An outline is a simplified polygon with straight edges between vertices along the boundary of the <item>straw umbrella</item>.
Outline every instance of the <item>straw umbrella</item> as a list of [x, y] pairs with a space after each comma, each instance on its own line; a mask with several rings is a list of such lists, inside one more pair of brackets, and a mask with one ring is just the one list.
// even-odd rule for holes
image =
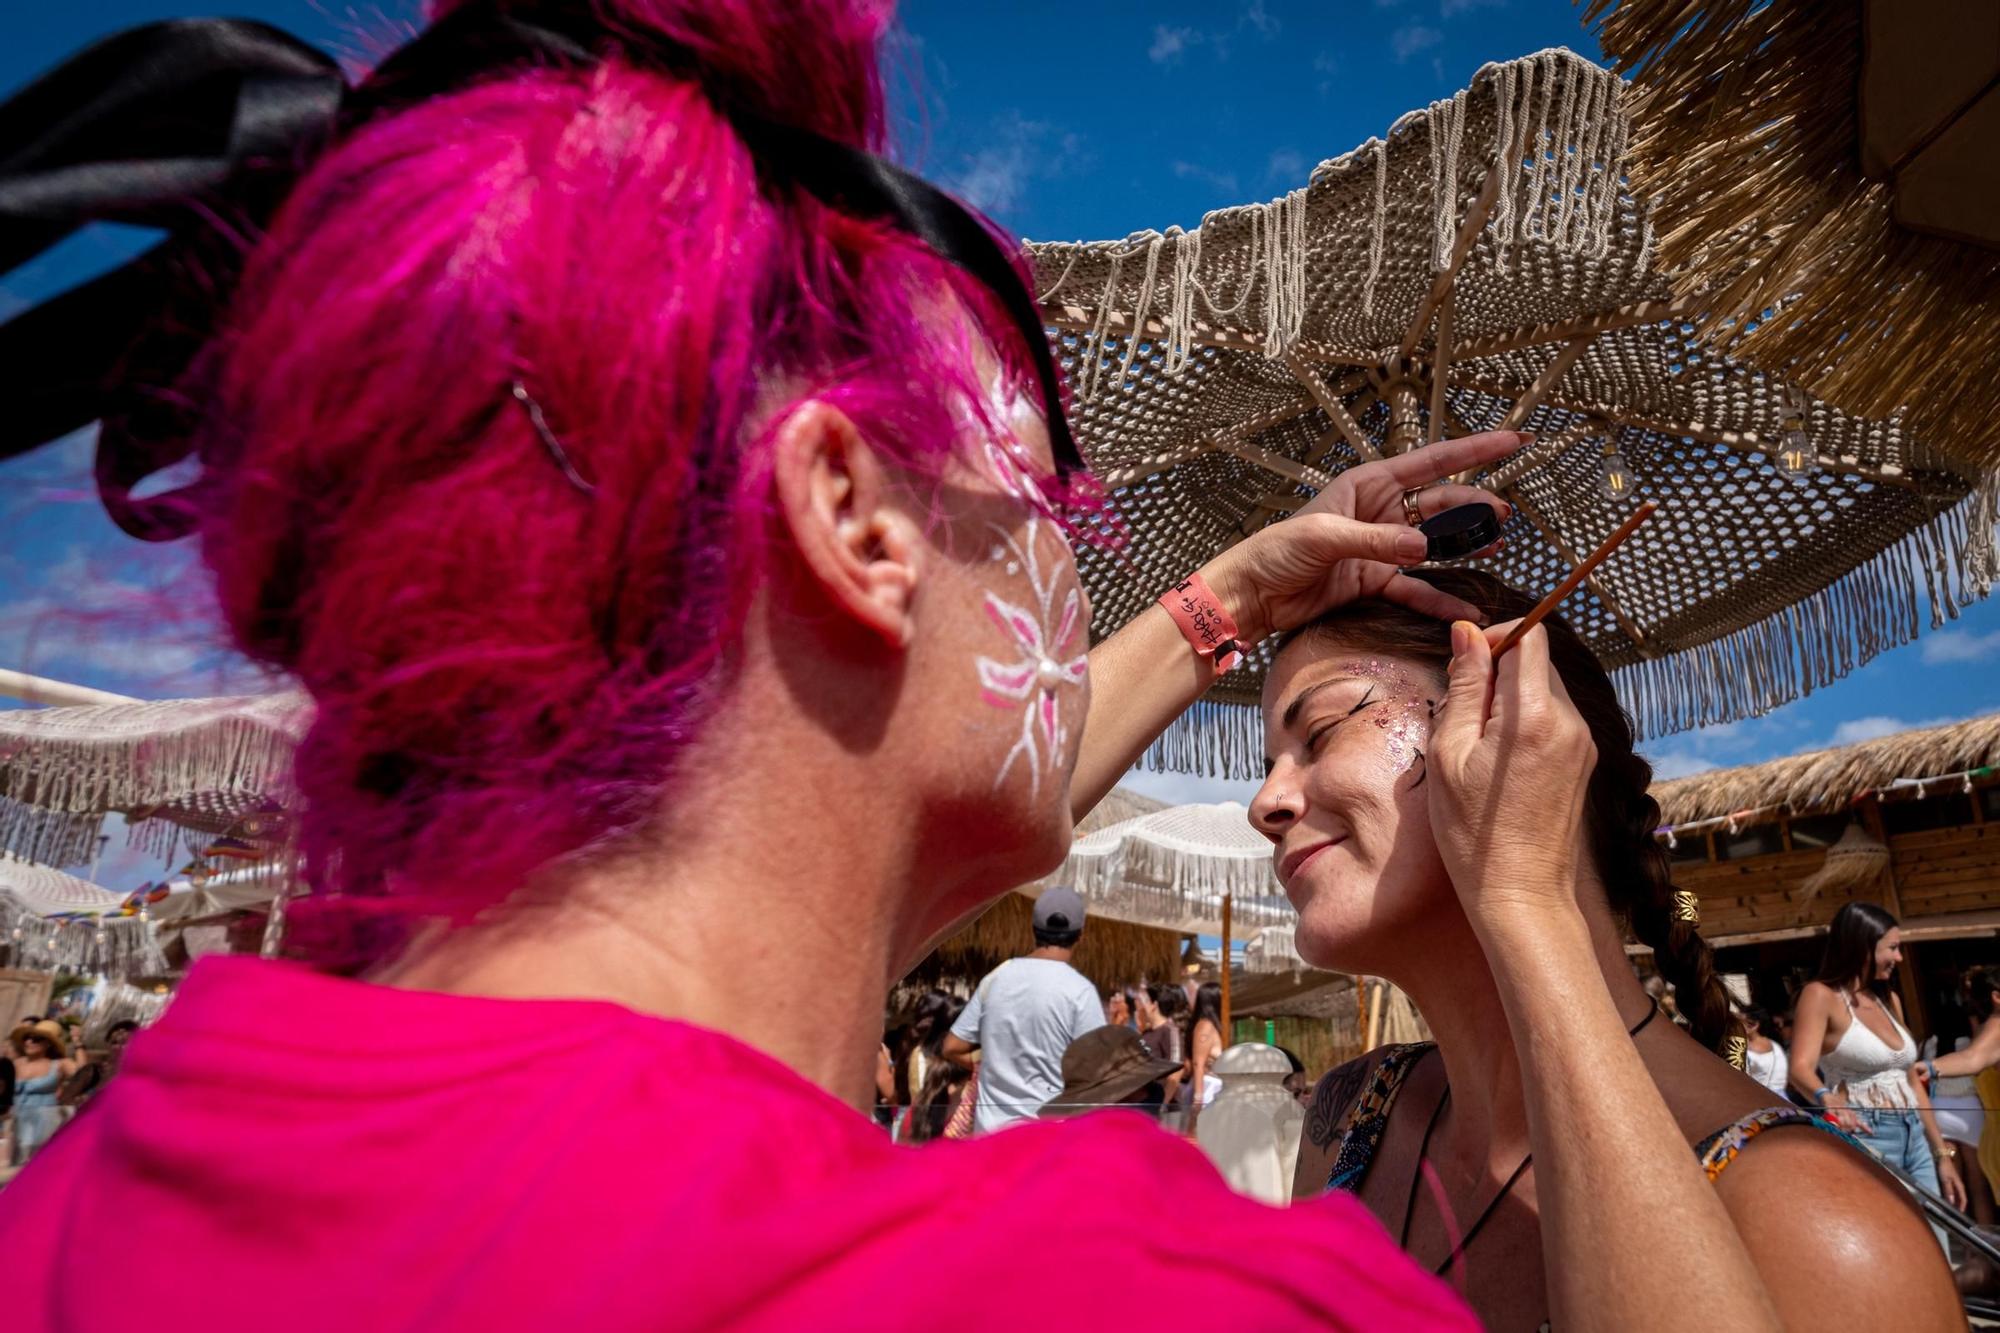
[[[1598, 571], [1564, 611], [1615, 677], [1646, 735], [1758, 714], [1834, 679], [1983, 594], [1993, 577], [1992, 533], [1968, 472], [1894, 420], [1855, 417], [1693, 345], [1690, 304], [1654, 265], [1652, 224], [1622, 183], [1627, 126], [1617, 77], [1566, 51], [1483, 68], [1466, 91], [1403, 118], [1381, 139], [1318, 166], [1307, 184], [1274, 201], [1211, 212], [1195, 230], [1145, 231], [1118, 241], [1032, 245], [1045, 317], [1059, 332], [1084, 449], [1115, 492], [1133, 539], [1123, 547], [1081, 554], [1100, 637], [1142, 611], [1167, 586], [1233, 542], [1297, 510], [1344, 468], [1440, 437], [1495, 427], [1531, 427], [1539, 442], [1481, 475], [1517, 507], [1492, 571], [1526, 591], [1545, 592], [1646, 497], [1664, 511]], [[1225, 678], [1147, 757], [1152, 765], [1250, 778], [1261, 770], [1261, 735], [1253, 713], [1265, 657]]]
[[1699, 298], [1698, 336], [1709, 346], [1783, 376], [1859, 415], [1882, 416], [1902, 409], [1912, 429], [1986, 474], [1987, 522], [1993, 518], [1991, 471], [2000, 464], [2000, 342], [1991, 335], [1992, 312], [2000, 306], [2000, 20], [1991, 4], [1893, 4], [1886, 0], [1819, 0], [1813, 4], [1717, 0], [1694, 14], [1682, 0], [1593, 0], [1586, 21], [1600, 20], [1604, 50], [1633, 74], [1631, 176], [1637, 188], [1654, 199], [1662, 259], [1678, 292]]

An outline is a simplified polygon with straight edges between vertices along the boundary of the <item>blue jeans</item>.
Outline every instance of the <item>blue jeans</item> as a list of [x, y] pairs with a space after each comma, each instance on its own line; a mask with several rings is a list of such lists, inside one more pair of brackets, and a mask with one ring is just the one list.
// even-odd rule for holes
[[[1855, 1108], [1865, 1128], [1855, 1137], [1884, 1161], [1933, 1194], [1942, 1197], [1934, 1158], [1918, 1112], [1914, 1110]], [[1943, 1248], [1950, 1252], [1945, 1233], [1934, 1223], [1931, 1228]]]
[[1855, 1108], [1865, 1127], [1856, 1137], [1888, 1164], [1934, 1194], [1939, 1193], [1939, 1183], [1934, 1159], [1919, 1115], [1915, 1110]]

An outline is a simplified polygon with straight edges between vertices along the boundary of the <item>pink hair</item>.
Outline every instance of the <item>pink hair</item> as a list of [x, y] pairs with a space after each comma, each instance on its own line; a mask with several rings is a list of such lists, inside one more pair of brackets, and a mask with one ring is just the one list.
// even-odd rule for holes
[[[808, 393], [838, 405], [914, 474], [935, 475], [982, 408], [970, 333], [939, 328], [934, 294], [944, 283], [991, 333], [1012, 378], [1033, 381], [1023, 350], [986, 292], [900, 233], [842, 215], [767, 179], [700, 86], [612, 61], [590, 71], [530, 70], [429, 102], [361, 131], [313, 168], [253, 254], [228, 337], [217, 347], [204, 452], [215, 480], [203, 543], [232, 635], [254, 657], [298, 675], [320, 710], [298, 756], [304, 851], [314, 887], [353, 897], [382, 896], [475, 911], [541, 864], [631, 831], [659, 808], [680, 754], [727, 683], [724, 654], [765, 571], [768, 424]], [[699, 52], [711, 79], [770, 118], [877, 150], [885, 119], [875, 51], [889, 11], [867, 0], [604, 0], [606, 21], [666, 33]], [[518, 377], [594, 494], [571, 485], [508, 390]]]

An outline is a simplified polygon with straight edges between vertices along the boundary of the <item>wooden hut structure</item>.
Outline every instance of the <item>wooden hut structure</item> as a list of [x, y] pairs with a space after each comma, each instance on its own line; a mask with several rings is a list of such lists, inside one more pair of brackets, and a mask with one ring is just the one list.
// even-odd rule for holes
[[1906, 959], [1899, 973], [1905, 1006], [1920, 1034], [1953, 1027], [1957, 973], [1974, 962], [2000, 962], [2000, 713], [1962, 722], [1655, 784], [1665, 823], [1658, 835], [1671, 849], [1675, 885], [1699, 898], [1702, 932], [1719, 951], [1719, 970], [1747, 974], [1756, 1001], [1781, 1009], [1798, 983], [1816, 969], [1827, 924], [1846, 901], [1871, 901], [1889, 910], [1901, 923]]
[[[1037, 895], [1057, 878], [1019, 887], [953, 933], [907, 975], [897, 991], [937, 985], [968, 987], [998, 964], [1032, 949], [1031, 904]], [[1184, 936], [1180, 931], [1138, 921], [1126, 921], [1094, 909], [1072, 964], [1103, 991], [1140, 981], [1179, 975]], [[1077, 824], [1079, 837], [1166, 807], [1165, 803], [1118, 786]]]

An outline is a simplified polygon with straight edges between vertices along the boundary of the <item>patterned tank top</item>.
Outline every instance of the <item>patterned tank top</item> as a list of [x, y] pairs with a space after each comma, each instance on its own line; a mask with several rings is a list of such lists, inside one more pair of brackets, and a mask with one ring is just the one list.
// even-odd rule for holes
[[[1409, 1074], [1434, 1047], [1434, 1043], [1412, 1043], [1389, 1046], [1366, 1085], [1345, 1113], [1335, 1131], [1336, 1149], [1325, 1188], [1357, 1193], [1383, 1137], [1395, 1100]], [[1702, 1139], [1693, 1149], [1711, 1181], [1715, 1180], [1751, 1140], [1767, 1130], [1795, 1126], [1816, 1129], [1840, 1139], [1864, 1154], [1868, 1151], [1849, 1135], [1799, 1107], [1768, 1107], [1745, 1116]]]

